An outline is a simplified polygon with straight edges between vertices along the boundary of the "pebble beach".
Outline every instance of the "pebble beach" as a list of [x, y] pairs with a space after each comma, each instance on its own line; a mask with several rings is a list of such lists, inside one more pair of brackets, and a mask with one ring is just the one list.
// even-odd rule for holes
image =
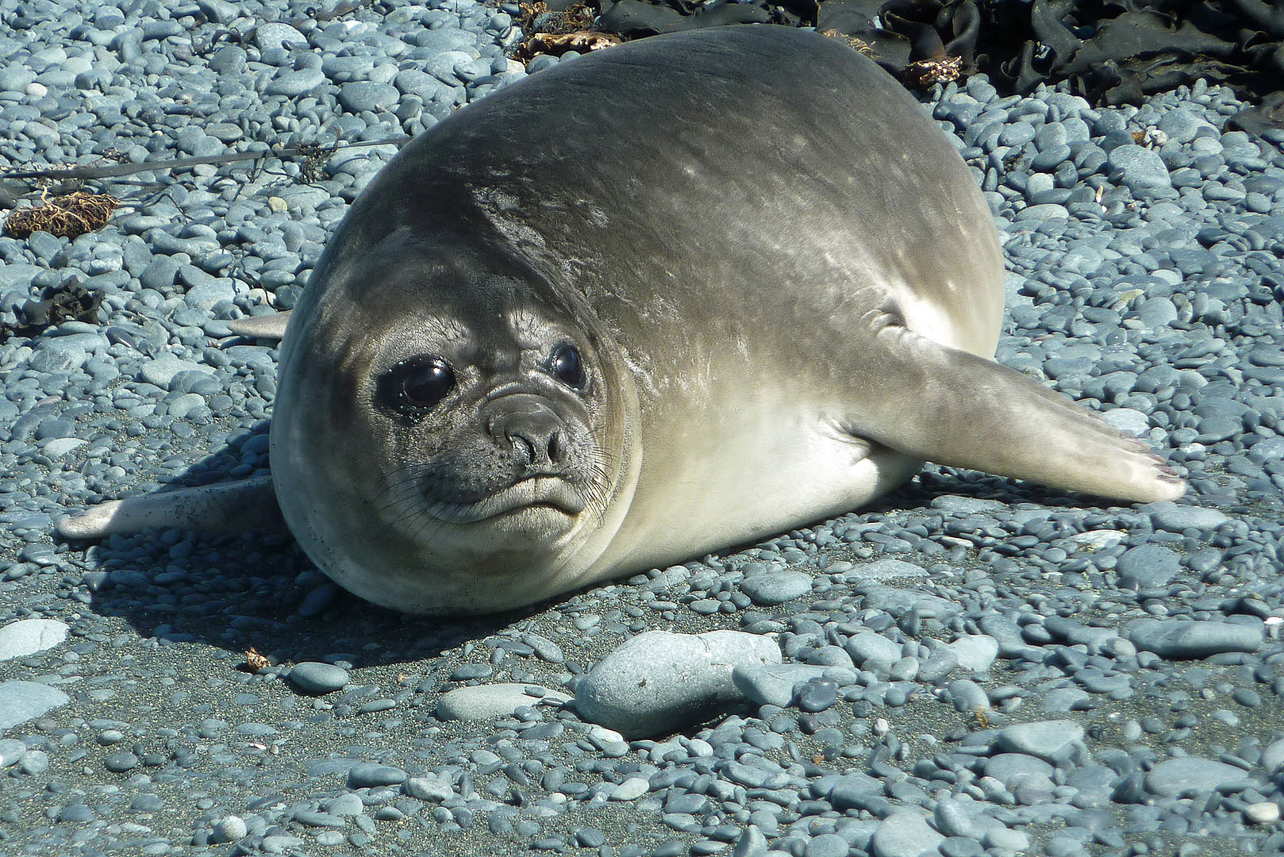
[[[490, 92], [573, 56], [516, 62], [518, 6], [458, 0], [364, 4], [125, 0], [112, 4], [0, 0], [0, 172], [156, 164], [83, 186], [121, 201], [105, 226], [75, 238], [0, 236], [0, 853], [18, 855], [496, 855], [548, 853], [621, 857], [922, 857], [1273, 854], [1284, 845], [1284, 130], [1253, 137], [1226, 124], [1246, 103], [1229, 88], [1199, 85], [1100, 110], [1061, 87], [1004, 97], [981, 74], [922, 95], [923, 107], [951, 137], [992, 207], [1007, 257], [1008, 315], [996, 360], [1038, 378], [1146, 442], [1189, 481], [1183, 500], [1130, 507], [935, 465], [877, 504], [761, 543], [585, 590], [522, 612], [457, 622], [403, 615], [367, 604], [332, 584], [285, 535], [216, 536], [164, 529], [87, 544], [56, 539], [55, 521], [99, 501], [264, 472], [278, 348], [231, 333], [230, 321], [291, 308], [347, 206], [404, 141]], [[93, 303], [80, 317], [35, 325], [41, 299], [69, 288]], [[6, 179], [4, 194], [38, 185]]]

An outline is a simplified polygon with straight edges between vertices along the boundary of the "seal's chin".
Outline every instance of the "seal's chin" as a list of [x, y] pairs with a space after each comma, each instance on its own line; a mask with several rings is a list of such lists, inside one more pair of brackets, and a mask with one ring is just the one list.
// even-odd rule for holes
[[428, 516], [444, 523], [457, 524], [471, 524], [508, 517], [535, 516], [544, 517], [551, 513], [574, 517], [586, 508], [587, 502], [579, 490], [562, 479], [550, 477], [532, 477], [518, 482], [478, 501], [472, 502], [455, 502], [426, 498], [423, 510]]

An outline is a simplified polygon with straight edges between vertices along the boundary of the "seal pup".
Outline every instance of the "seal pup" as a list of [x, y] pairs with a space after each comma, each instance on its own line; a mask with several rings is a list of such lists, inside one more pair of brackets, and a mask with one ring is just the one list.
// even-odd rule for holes
[[560, 64], [467, 107], [408, 144], [359, 196], [326, 249], [285, 331], [271, 434], [271, 483], [192, 489], [110, 504], [61, 523], [64, 536], [85, 537], [161, 523], [177, 508], [182, 525], [230, 526], [251, 495], [274, 493], [289, 529], [312, 560], [338, 583], [375, 603], [411, 612], [460, 615], [517, 607], [606, 578], [677, 562], [846, 512], [908, 480], [925, 459], [1133, 502], [1177, 498], [1184, 484], [1141, 444], [1026, 376], [992, 362], [1003, 312], [1004, 270], [992, 215], [957, 151], [914, 99], [872, 62], [834, 40], [789, 28], [745, 26], [658, 36]]

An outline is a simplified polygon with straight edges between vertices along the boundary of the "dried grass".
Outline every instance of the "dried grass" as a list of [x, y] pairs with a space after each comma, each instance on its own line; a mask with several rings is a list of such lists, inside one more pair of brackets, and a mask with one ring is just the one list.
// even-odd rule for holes
[[58, 237], [74, 238], [80, 235], [97, 230], [106, 224], [111, 214], [121, 204], [118, 199], [109, 195], [77, 191], [68, 195], [51, 199], [45, 198], [39, 206], [14, 210], [4, 222], [4, 230], [7, 235], [17, 238], [25, 238], [37, 231], [44, 231]]

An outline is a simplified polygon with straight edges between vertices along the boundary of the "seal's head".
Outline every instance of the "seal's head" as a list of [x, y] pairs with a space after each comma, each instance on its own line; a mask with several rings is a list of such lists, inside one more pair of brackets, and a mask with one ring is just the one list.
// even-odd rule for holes
[[566, 581], [590, 565], [613, 522], [607, 508], [620, 490], [626, 444], [619, 374], [582, 311], [566, 302], [535, 270], [470, 236], [440, 236], [431, 242], [396, 231], [375, 244], [354, 263], [329, 271], [325, 288], [287, 335], [272, 431], [272, 469], [287, 522], [313, 560], [344, 587], [376, 603], [413, 612], [482, 612], [524, 604], [569, 588]]

